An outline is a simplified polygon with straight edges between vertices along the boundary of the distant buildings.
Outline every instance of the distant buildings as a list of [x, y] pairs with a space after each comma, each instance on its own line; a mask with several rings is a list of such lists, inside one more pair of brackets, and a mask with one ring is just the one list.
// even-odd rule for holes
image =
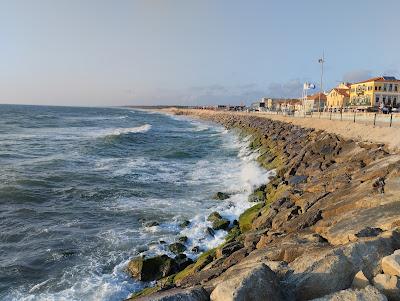
[[252, 109], [258, 111], [294, 111], [298, 109], [301, 104], [301, 100], [297, 99], [274, 98], [268, 98], [264, 97], [258, 101], [253, 103], [251, 106]]
[[400, 81], [394, 77], [390, 76], [382, 76], [373, 78], [360, 82], [352, 84], [350, 90], [350, 96], [349, 107], [359, 109], [377, 108], [381, 109], [386, 108], [391, 109], [395, 108], [399, 108], [400, 102]]
[[351, 84], [349, 83], [341, 83], [341, 84], [331, 90], [327, 95], [327, 104], [326, 104], [328, 109], [338, 109], [346, 107], [349, 105], [350, 95], [350, 88]]
[[[303, 102], [303, 109], [305, 112], [318, 111], [323, 111], [326, 106], [327, 98], [327, 97], [324, 93], [320, 92], [307, 96], [307, 97]], [[318, 108], [319, 105], [319, 110]]]
[[356, 83], [342, 83], [332, 89], [327, 94], [320, 92], [308, 96], [304, 88], [302, 98], [298, 99], [270, 98], [264, 97], [251, 105], [251, 109], [257, 111], [270, 111], [292, 113], [295, 111], [303, 112], [305, 114], [312, 112], [336, 111], [341, 110], [345, 111], [350, 110], [359, 110], [368, 111], [368, 110], [388, 112], [400, 109], [400, 81], [392, 76], [380, 76]]

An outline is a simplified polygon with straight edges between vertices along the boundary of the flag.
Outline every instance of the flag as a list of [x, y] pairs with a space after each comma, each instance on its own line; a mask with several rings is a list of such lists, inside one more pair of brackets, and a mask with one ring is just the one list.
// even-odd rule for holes
[[303, 88], [304, 90], [315, 89], [315, 84], [307, 83], [308, 82], [304, 83]]

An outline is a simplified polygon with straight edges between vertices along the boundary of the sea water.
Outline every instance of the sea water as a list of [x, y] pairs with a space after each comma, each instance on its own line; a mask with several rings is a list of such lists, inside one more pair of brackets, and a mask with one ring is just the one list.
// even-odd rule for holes
[[[139, 255], [171, 254], [167, 246], [183, 235], [188, 237], [186, 255], [194, 259], [198, 255], [190, 250], [197, 245], [202, 251], [215, 247], [224, 241], [225, 231], [219, 230], [212, 237], [206, 230], [210, 225], [206, 217], [215, 210], [232, 222], [251, 204], [246, 200], [253, 188], [266, 182], [269, 174], [254, 162], [257, 155], [248, 148], [248, 141], [220, 126], [186, 117], [122, 108], [83, 108], [0, 105], [0, 300], [122, 300], [148, 284], [133, 280], [125, 271], [129, 259]], [[212, 195], [219, 191], [229, 193], [232, 197], [223, 201], [213, 200]], [[183, 220], [190, 220], [190, 225], [183, 229], [178, 226]], [[156, 226], [149, 226], [148, 221], [157, 222]]]

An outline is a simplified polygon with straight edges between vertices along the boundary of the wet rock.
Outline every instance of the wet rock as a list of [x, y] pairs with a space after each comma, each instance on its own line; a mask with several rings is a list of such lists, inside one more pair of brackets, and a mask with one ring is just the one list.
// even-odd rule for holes
[[376, 288], [387, 296], [390, 301], [399, 301], [400, 299], [400, 278], [386, 274], [377, 274], [373, 279], [373, 283]]
[[265, 193], [266, 185], [262, 185], [256, 189], [249, 195], [248, 200], [250, 202], [264, 202], [266, 199]]
[[178, 238], [178, 242], [182, 243], [186, 243], [188, 241], [188, 237], [186, 236], [182, 236]]
[[176, 264], [174, 260], [166, 255], [161, 255], [150, 258], [138, 257], [131, 260], [128, 265], [128, 270], [132, 277], [138, 280], [143, 281], [152, 281], [157, 280], [172, 274], [176, 272], [177, 270]]
[[227, 230], [229, 227], [230, 221], [224, 218], [217, 212], [214, 212], [210, 214], [207, 219], [208, 221], [212, 222], [212, 229], [215, 230]]
[[207, 235], [209, 235], [213, 237], [215, 236], [215, 232], [211, 227], [207, 227], [205, 231]]
[[159, 226], [159, 223], [156, 221], [146, 221], [148, 222], [144, 222], [143, 225], [145, 227], [150, 227]]
[[386, 274], [400, 277], [400, 250], [396, 250], [393, 254], [382, 258], [382, 262], [381, 264], [383, 272]]
[[222, 192], [218, 192], [214, 194], [212, 198], [216, 200], [224, 200], [229, 198], [230, 196], [229, 194]]
[[387, 301], [387, 297], [378, 290], [372, 286], [368, 286], [363, 289], [349, 289], [343, 290], [321, 298], [310, 300], [313, 301]]
[[264, 264], [259, 264], [253, 268], [237, 275], [217, 285], [210, 295], [210, 301], [245, 301], [260, 300], [281, 301], [285, 299], [280, 287], [278, 279], [276, 277], [274, 272]]
[[177, 254], [184, 252], [186, 249], [186, 248], [182, 243], [176, 242], [177, 243], [173, 243], [168, 246], [169, 250], [174, 253]]
[[241, 232], [239, 226], [237, 225], [230, 229], [225, 239], [226, 242], [230, 242], [234, 240], [241, 235]]
[[191, 252], [198, 253], [200, 252], [200, 247], [198, 246], [194, 246], [191, 250]]
[[188, 266], [193, 263], [193, 260], [189, 258], [184, 254], [179, 254], [174, 258], [177, 265], [177, 269], [180, 271], [184, 269]]
[[182, 222], [178, 225], [182, 228], [185, 228], [189, 226], [190, 225], [190, 221], [186, 220]]
[[146, 251], [150, 248], [148, 246], [144, 245], [143, 246], [139, 246], [137, 249], [138, 252], [141, 253]]
[[256, 191], [252, 193], [248, 196], [248, 201], [251, 202], [261, 202], [265, 201], [265, 195], [263, 191]]

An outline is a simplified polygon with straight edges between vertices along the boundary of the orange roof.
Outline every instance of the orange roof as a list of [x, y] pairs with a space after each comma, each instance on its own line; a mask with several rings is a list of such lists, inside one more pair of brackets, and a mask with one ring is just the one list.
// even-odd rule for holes
[[319, 100], [319, 95], [321, 95], [320, 99], [323, 100], [327, 100], [327, 98], [325, 94], [321, 92], [311, 95], [307, 96], [307, 99], [310, 100]]
[[373, 82], [400, 82], [400, 80], [399, 80], [392, 76], [380, 76], [378, 77], [370, 78], [370, 79], [354, 83], [354, 84], [358, 84], [363, 83], [375, 81]]
[[349, 94], [349, 90], [347, 89], [337, 88], [332, 89], [334, 90], [339, 94], [344, 95], [342, 96], [347, 96], [348, 98]]

